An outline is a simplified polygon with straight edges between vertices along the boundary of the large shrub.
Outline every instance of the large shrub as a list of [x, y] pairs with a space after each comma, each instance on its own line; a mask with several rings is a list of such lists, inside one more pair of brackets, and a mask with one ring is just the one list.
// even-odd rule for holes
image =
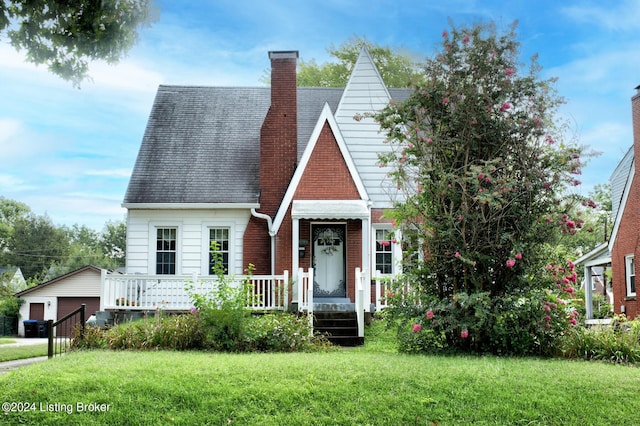
[[[527, 69], [519, 61], [519, 44], [515, 38], [515, 27], [501, 35], [489, 24], [443, 31], [441, 52], [425, 63], [423, 80], [405, 101], [391, 104], [374, 117], [387, 133], [388, 151], [380, 155], [380, 166], [388, 168], [390, 178], [402, 194], [389, 214], [401, 234], [406, 253], [403, 283], [424, 294], [426, 300], [442, 312], [440, 328], [445, 332], [447, 342], [465, 349], [497, 351], [496, 342], [502, 341], [500, 351], [529, 353], [537, 345], [543, 345], [544, 334], [536, 333], [544, 290], [556, 291], [556, 283], [545, 268], [550, 251], [544, 248], [554, 245], [560, 235], [573, 235], [581, 228], [583, 220], [572, 215], [576, 204], [595, 207], [595, 203], [571, 192], [571, 188], [578, 185], [584, 156], [582, 148], [566, 137], [565, 125], [557, 120], [554, 112], [565, 101], [555, 93], [553, 79], [539, 79], [540, 67], [534, 57]], [[566, 293], [575, 282], [575, 275], [568, 276], [552, 265], [567, 281], [558, 294]], [[505, 323], [512, 327], [517, 337], [505, 336]], [[517, 305], [520, 300], [527, 300], [532, 306]], [[471, 337], [461, 339], [455, 335], [466, 334], [464, 327]]]

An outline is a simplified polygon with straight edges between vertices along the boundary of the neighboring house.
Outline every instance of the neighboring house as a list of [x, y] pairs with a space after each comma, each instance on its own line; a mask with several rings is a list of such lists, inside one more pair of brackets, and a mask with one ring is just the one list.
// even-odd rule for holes
[[614, 297], [614, 312], [623, 313], [630, 318], [634, 318], [640, 314], [640, 305], [637, 299], [635, 257], [640, 258], [640, 180], [635, 163], [635, 158], [640, 158], [640, 86], [636, 87], [637, 92], [632, 98], [633, 145], [618, 164], [611, 177], [613, 215], [615, 219], [609, 246], [611, 252], [612, 272], [612, 282]]
[[585, 290], [585, 298], [586, 320], [593, 319], [593, 294], [599, 294], [605, 296], [610, 305], [614, 306], [614, 296], [613, 292], [609, 290], [610, 282], [607, 286], [605, 271], [611, 267], [611, 261], [612, 257], [609, 248], [609, 243], [605, 242], [596, 247], [588, 253], [575, 260], [575, 265], [583, 267], [583, 280], [580, 287]]
[[400, 245], [392, 242], [392, 222], [381, 217], [400, 194], [387, 176], [388, 168], [377, 165], [378, 153], [389, 149], [377, 123], [372, 118], [355, 116], [378, 111], [394, 100], [401, 101], [409, 97], [410, 89], [387, 89], [367, 49], [362, 49], [345, 88], [298, 88], [296, 84], [297, 51], [270, 52], [272, 87], [256, 88], [181, 86], [159, 87], [123, 204], [127, 209], [127, 232], [126, 275], [106, 275], [103, 291], [103, 309], [117, 309], [115, 301], [125, 299], [128, 307], [160, 306], [168, 308], [185, 307], [184, 295], [176, 287], [184, 287], [183, 276], [201, 280], [211, 274], [210, 243], [216, 241], [230, 274], [241, 274], [251, 262], [257, 275], [283, 278], [285, 270], [294, 284], [290, 301], [304, 303], [297, 284], [302, 281], [301, 272], [313, 268], [313, 298], [352, 303], [356, 301], [356, 278], [362, 276], [366, 312], [375, 298], [370, 284], [376, 270], [385, 275], [395, 275], [401, 259]]
[[18, 334], [24, 337], [24, 325], [23, 320], [51, 320], [55, 321], [76, 309], [82, 304], [86, 304], [86, 318], [100, 309], [101, 280], [101, 270], [93, 266], [86, 266], [79, 269], [38, 285], [19, 292], [14, 295], [26, 301], [21, 307]]
[[11, 288], [11, 291], [16, 292], [24, 289], [27, 285], [26, 281], [19, 267], [0, 267], [0, 285]]

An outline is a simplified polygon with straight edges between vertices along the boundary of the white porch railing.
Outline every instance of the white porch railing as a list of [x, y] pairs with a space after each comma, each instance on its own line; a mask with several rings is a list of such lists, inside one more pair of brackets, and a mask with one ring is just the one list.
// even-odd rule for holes
[[[187, 290], [191, 286], [195, 292], [203, 294], [215, 291], [218, 280], [216, 276], [160, 275], [114, 274], [110, 274], [103, 270], [101, 280], [101, 310], [153, 310], [157, 309], [178, 310], [188, 310], [194, 305]], [[247, 295], [247, 307], [254, 310], [286, 310], [288, 306], [288, 299], [289, 275], [287, 270], [281, 275], [255, 275], [250, 277], [236, 276], [234, 280], [234, 285], [239, 285], [243, 280], [248, 278], [252, 284]]]
[[382, 275], [380, 271], [376, 270], [374, 275], [375, 287], [375, 304], [376, 312], [388, 306], [387, 299], [388, 301], [387, 293], [389, 289], [387, 285], [389, 276], [387, 275]]

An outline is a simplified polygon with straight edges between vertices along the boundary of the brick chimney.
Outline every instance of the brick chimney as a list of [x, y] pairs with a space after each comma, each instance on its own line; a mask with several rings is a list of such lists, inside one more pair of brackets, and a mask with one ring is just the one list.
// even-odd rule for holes
[[295, 170], [297, 159], [297, 94], [296, 71], [298, 51], [273, 51], [268, 53], [271, 61], [271, 105], [261, 129], [260, 156], [260, 212], [274, 217]]

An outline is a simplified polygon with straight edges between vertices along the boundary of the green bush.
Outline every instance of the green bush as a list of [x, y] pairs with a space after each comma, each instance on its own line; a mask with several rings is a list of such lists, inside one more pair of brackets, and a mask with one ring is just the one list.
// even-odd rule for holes
[[89, 326], [85, 328], [85, 333], [82, 339], [78, 338], [80, 332], [75, 332], [70, 345], [71, 349], [104, 349], [127, 350], [152, 350], [165, 349], [182, 350], [197, 349], [203, 346], [204, 336], [202, 322], [198, 315], [186, 314], [164, 316], [158, 311], [155, 317], [142, 319], [108, 328], [94, 327]]
[[245, 325], [241, 347], [243, 351], [272, 351], [283, 352], [306, 351], [322, 347], [327, 345], [327, 341], [319, 336], [314, 336], [312, 330], [306, 317], [299, 317], [296, 315], [288, 313], [273, 313], [263, 315], [253, 316], [247, 320]]
[[407, 308], [401, 316], [398, 312], [391, 318], [398, 326], [398, 336], [399, 350], [405, 352], [462, 352], [489, 353], [499, 355], [520, 355], [554, 356], [560, 351], [561, 336], [577, 323], [576, 316], [577, 312], [554, 292], [532, 290], [527, 293], [502, 297], [491, 297], [486, 291], [469, 294], [463, 293], [452, 299], [425, 301], [426, 306], [420, 307], [420, 317], [415, 314], [416, 307]]
[[564, 336], [562, 348], [562, 355], [567, 358], [589, 360], [593, 360], [624, 364], [631, 364], [640, 362], [640, 321], [627, 321], [618, 317], [611, 326], [597, 326], [589, 328], [581, 327], [576, 327]]

